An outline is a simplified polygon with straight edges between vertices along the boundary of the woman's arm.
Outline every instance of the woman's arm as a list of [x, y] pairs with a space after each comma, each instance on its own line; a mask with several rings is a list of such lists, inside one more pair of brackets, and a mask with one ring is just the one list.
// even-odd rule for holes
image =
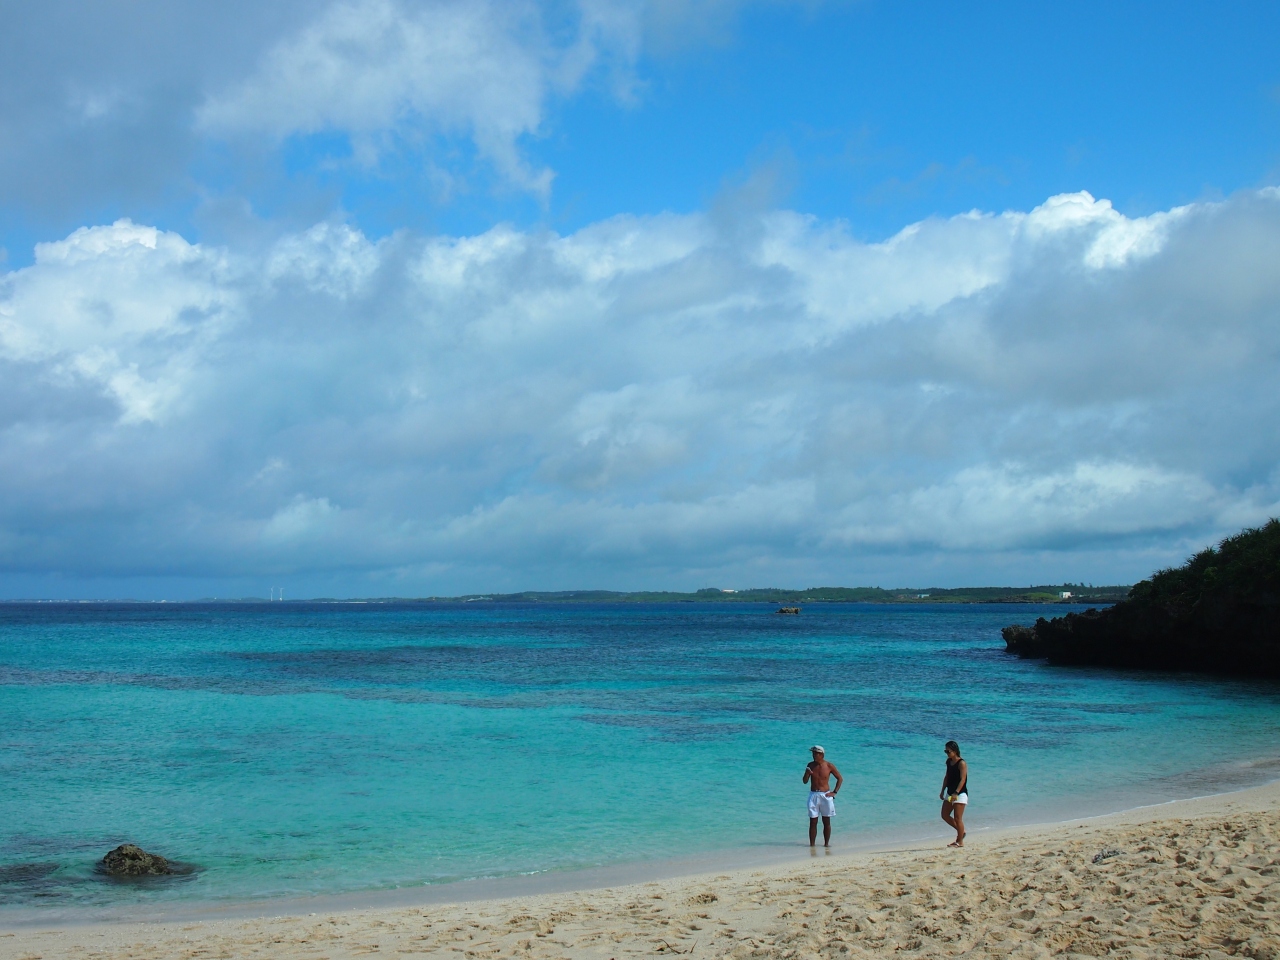
[[964, 793], [967, 791], [967, 763], [962, 759], [959, 763], [960, 781], [956, 791], [957, 794]]

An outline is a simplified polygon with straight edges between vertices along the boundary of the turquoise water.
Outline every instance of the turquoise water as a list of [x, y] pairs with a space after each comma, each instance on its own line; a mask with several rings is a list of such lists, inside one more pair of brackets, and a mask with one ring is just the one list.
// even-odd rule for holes
[[[958, 739], [971, 766], [971, 826], [1072, 815], [1200, 794], [1275, 778], [1280, 745], [1280, 688], [1273, 684], [1058, 668], [1006, 656], [998, 629], [1065, 609], [1006, 605], [811, 605], [798, 617], [775, 617], [770, 606], [739, 604], [274, 604], [248, 605], [0, 604], [0, 905], [32, 908], [247, 899], [381, 889], [802, 843], [807, 825], [801, 776], [811, 742], [823, 743], [848, 780], [836, 821], [839, 841], [945, 829], [936, 818], [945, 739]], [[125, 840], [198, 867], [190, 877], [140, 884], [115, 884], [94, 874], [94, 861]]]

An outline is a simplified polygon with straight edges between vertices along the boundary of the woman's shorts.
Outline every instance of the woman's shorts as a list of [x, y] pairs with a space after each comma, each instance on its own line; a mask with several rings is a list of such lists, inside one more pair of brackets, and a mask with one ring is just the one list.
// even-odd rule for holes
[[948, 801], [956, 805], [965, 805], [968, 801], [967, 793], [962, 793], [957, 795], [954, 801]]

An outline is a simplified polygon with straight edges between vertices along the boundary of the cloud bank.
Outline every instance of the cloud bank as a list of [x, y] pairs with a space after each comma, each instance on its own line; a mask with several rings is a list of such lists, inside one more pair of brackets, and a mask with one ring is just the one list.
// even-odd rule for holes
[[1280, 396], [1274, 388], [1280, 341], [1280, 190], [1261, 190], [1131, 220], [1085, 193], [1053, 197], [1029, 213], [975, 214], [916, 223], [883, 243], [859, 243], [844, 225], [786, 211], [716, 210], [703, 214], [613, 218], [566, 236], [497, 226], [474, 237], [395, 235], [375, 243], [341, 221], [323, 222], [257, 252], [207, 246], [124, 219], [36, 247], [35, 264], [0, 277], [0, 569], [24, 577], [284, 581], [353, 594], [566, 587], [1028, 581], [1036, 574], [1129, 580], [1207, 540], [1280, 511]]

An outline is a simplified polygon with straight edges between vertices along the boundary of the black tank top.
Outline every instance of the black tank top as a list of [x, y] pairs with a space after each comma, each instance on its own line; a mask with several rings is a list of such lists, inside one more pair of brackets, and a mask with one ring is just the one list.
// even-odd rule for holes
[[948, 758], [946, 762], [947, 770], [945, 781], [947, 794], [957, 794], [961, 792], [968, 793], [967, 773], [962, 784], [959, 759], [953, 760]]

